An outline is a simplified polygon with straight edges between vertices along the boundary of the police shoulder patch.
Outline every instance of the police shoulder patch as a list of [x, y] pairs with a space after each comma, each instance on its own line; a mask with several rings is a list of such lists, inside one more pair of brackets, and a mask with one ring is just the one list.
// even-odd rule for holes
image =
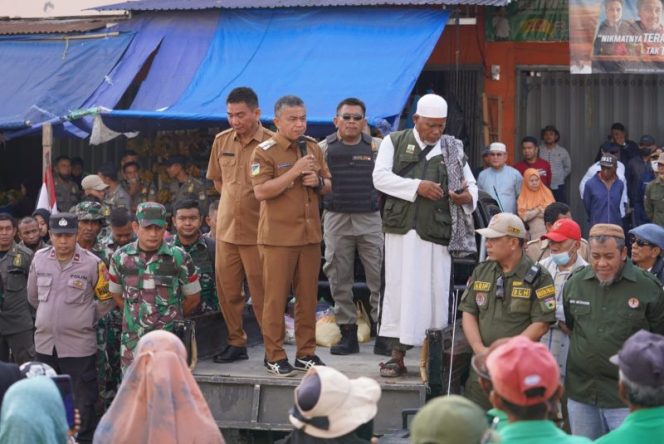
[[259, 144], [258, 147], [259, 147], [264, 150], [267, 150], [274, 146], [277, 143], [276, 140], [275, 140], [271, 138]]
[[538, 299], [543, 299], [549, 296], [555, 296], [555, 289], [553, 285], [547, 285], [543, 287], [536, 290], [536, 294]]

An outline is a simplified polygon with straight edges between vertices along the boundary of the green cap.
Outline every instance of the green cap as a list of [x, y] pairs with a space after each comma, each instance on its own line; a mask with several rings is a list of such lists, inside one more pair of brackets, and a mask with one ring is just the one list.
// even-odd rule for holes
[[107, 208], [98, 202], [92, 201], [85, 201], [81, 202], [74, 207], [73, 211], [79, 221], [84, 220], [104, 220], [108, 215]]
[[164, 206], [155, 202], [145, 202], [138, 205], [136, 214], [136, 218], [141, 227], [147, 227], [153, 225], [164, 227], [166, 226], [166, 210]]
[[456, 395], [436, 397], [427, 403], [416, 415], [411, 426], [411, 444], [480, 444], [483, 437], [489, 427], [484, 411], [477, 405], [464, 397]]

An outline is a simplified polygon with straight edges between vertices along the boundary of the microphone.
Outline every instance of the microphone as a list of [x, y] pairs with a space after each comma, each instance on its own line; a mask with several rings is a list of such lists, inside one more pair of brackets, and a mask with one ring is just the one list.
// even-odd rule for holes
[[299, 136], [297, 140], [297, 144], [299, 148], [301, 155], [301, 157], [305, 157], [307, 154], [307, 141], [305, 137], [306, 136]]

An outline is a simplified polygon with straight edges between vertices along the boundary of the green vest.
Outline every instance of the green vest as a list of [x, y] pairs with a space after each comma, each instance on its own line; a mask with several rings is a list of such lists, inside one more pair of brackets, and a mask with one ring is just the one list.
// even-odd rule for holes
[[[423, 160], [402, 177], [427, 180], [441, 184], [444, 194], [443, 198], [435, 201], [417, 196], [415, 203], [389, 196], [386, 199], [383, 216], [383, 229], [385, 233], [404, 234], [413, 228], [423, 240], [442, 245], [448, 245], [451, 233], [451, 217], [448, 196], [447, 169], [442, 155], [437, 155], [427, 160]], [[418, 162], [418, 157], [421, 150], [414, 136], [413, 130], [409, 129], [390, 134], [394, 147], [393, 173], [397, 174], [410, 164]]]

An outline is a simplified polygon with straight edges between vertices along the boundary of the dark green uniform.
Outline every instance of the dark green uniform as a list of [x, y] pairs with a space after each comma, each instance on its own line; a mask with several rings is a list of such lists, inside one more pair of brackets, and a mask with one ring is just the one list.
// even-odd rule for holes
[[572, 274], [563, 289], [563, 301], [567, 326], [572, 330], [567, 364], [566, 391], [569, 397], [575, 401], [602, 408], [620, 408], [625, 406], [618, 396], [618, 367], [609, 362], [609, 358], [617, 353], [627, 339], [636, 332], [643, 329], [659, 334], [664, 334], [664, 292], [660, 284], [652, 274], [637, 267], [628, 259], [621, 273], [611, 285], [602, 288], [591, 267], [586, 267]]
[[648, 217], [652, 222], [660, 226], [664, 226], [664, 181], [659, 177], [657, 177], [646, 186], [644, 201], [645, 210]]
[[[477, 316], [482, 343], [487, 347], [497, 339], [519, 335], [535, 322], [544, 322], [548, 324], [555, 322], [555, 290], [551, 276], [545, 269], [538, 266], [539, 270], [531, 285], [524, 280], [529, 270], [534, 264], [524, 253], [520, 262], [512, 272], [504, 273], [497, 262], [489, 260], [479, 264], [474, 270], [460, 303], [459, 310]], [[477, 374], [471, 370], [466, 386], [465, 396], [487, 409], [491, 408], [488, 398], [479, 384]], [[502, 289], [499, 281], [502, 276]]]
[[170, 237], [169, 245], [179, 247], [185, 250], [190, 256], [198, 270], [201, 289], [201, 304], [194, 314], [209, 312], [218, 312], [219, 308], [215, 280], [215, 239], [206, 238], [201, 235], [195, 243], [185, 247], [180, 240], [179, 236]]
[[203, 217], [207, 214], [208, 207], [208, 203], [206, 189], [201, 181], [189, 175], [188, 178], [184, 183], [179, 183], [176, 179], [170, 184], [169, 189], [171, 195], [170, 202], [171, 208], [178, 201], [186, 199], [192, 199], [198, 202], [199, 209]]

